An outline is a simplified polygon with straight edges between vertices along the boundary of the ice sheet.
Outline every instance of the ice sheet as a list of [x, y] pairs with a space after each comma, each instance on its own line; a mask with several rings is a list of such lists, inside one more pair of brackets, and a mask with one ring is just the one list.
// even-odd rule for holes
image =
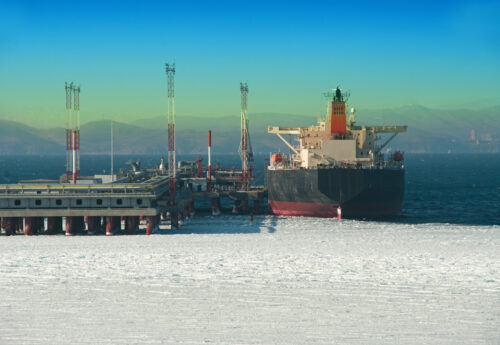
[[500, 339], [500, 226], [479, 227], [442, 224], [402, 224], [306, 218], [255, 217], [252, 225], [247, 216], [197, 216], [177, 232], [164, 231], [150, 236], [32, 236], [0, 237], [0, 344], [198, 344], [202, 343], [235, 344], [500, 344]]

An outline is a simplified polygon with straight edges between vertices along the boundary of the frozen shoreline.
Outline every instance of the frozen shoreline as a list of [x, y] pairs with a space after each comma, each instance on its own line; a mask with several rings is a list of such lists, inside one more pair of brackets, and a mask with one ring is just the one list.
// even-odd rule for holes
[[467, 226], [444, 224], [422, 224], [416, 225], [300, 218], [256, 217], [252, 225], [247, 217], [229, 216], [214, 217], [198, 216], [176, 233], [165, 233], [149, 236], [74, 236], [0, 237], [0, 343], [5, 344], [108, 344], [214, 343], [221, 344], [394, 344], [492, 344], [500, 342], [500, 264], [499, 260], [500, 226]]

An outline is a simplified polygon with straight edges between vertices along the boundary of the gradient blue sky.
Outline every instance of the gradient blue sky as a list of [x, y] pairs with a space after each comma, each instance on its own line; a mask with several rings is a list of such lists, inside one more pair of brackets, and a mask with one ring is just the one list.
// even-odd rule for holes
[[396, 2], [376, 1], [273, 1], [162, 2], [152, 1], [32, 1], [0, 2], [0, 117], [47, 126], [65, 123], [64, 81], [75, 81], [81, 84], [82, 122], [104, 118], [126, 121], [165, 115], [167, 102], [164, 63], [176, 61], [176, 116], [225, 116], [239, 113], [239, 81], [247, 81], [249, 85], [249, 112], [273, 112], [319, 115], [323, 110], [323, 92], [339, 84], [351, 92], [350, 104], [359, 108], [380, 108], [416, 104], [440, 108], [485, 107], [500, 104], [500, 6], [498, 2], [456, 1], [450, 2], [436, 1]]

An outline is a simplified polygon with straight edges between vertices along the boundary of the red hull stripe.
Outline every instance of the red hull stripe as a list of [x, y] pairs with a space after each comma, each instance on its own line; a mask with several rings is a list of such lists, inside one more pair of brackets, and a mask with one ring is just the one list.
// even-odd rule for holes
[[275, 201], [269, 200], [270, 207], [273, 214], [285, 216], [299, 216], [322, 217], [337, 217], [337, 210], [339, 206], [338, 204], [327, 204], [311, 203], [295, 202]]

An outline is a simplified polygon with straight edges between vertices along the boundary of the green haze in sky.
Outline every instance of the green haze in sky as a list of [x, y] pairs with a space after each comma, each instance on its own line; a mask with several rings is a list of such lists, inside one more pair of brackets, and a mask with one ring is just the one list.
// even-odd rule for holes
[[495, 2], [460, 1], [376, 2], [367, 1], [337, 2], [333, 1], [217, 2], [95, 1], [73, 2], [4, 2], [0, 3], [0, 118], [29, 123], [39, 127], [64, 126], [66, 122], [64, 81], [73, 81], [81, 85], [80, 101], [82, 122], [109, 119], [126, 122], [165, 115], [167, 107], [165, 62], [176, 62], [175, 89], [176, 114], [196, 117], [238, 116], [240, 105], [239, 81], [249, 84], [248, 113], [267, 112], [318, 115], [324, 111], [324, 92], [338, 85], [351, 92], [350, 105], [359, 108], [388, 108], [414, 104], [438, 108], [478, 108], [498, 105], [500, 90], [500, 6]]

